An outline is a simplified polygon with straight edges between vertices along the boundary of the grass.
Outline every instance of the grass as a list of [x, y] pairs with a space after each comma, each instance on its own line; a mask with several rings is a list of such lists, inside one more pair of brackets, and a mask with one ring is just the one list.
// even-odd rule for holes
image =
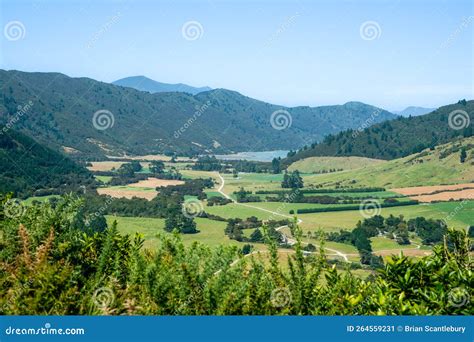
[[[134, 234], [137, 232], [143, 234], [146, 248], [153, 249], [160, 245], [160, 241], [157, 234], [171, 234], [164, 230], [165, 223], [165, 219], [155, 218], [125, 217], [105, 216], [109, 225], [116, 219], [119, 232], [123, 234]], [[200, 232], [196, 234], [182, 234], [181, 237], [185, 245], [189, 245], [196, 241], [211, 246], [217, 246], [222, 244], [239, 246], [240, 248], [245, 244], [228, 238], [224, 233], [226, 222], [215, 221], [204, 218], [196, 217], [195, 221]], [[261, 248], [263, 246], [255, 244], [255, 248]]]
[[95, 175], [94, 177], [99, 181], [105, 184], [108, 184], [113, 177], [111, 176], [103, 176]]
[[402, 248], [405, 249], [416, 248], [416, 245], [412, 244], [408, 245], [400, 245], [394, 240], [384, 237], [374, 237], [369, 240], [371, 240], [372, 248], [374, 251], [383, 250], [390, 250], [392, 249], [397, 250]]
[[26, 205], [30, 205], [35, 201], [42, 202], [46, 202], [50, 199], [53, 198], [58, 198], [61, 196], [59, 195], [49, 195], [45, 196], [33, 196], [26, 199], [22, 202]]
[[203, 191], [207, 194], [208, 198], [217, 197], [225, 197], [219, 192], [215, 191], [211, 189], [207, 189]]
[[180, 172], [183, 176], [184, 178], [191, 179], [195, 179], [204, 178], [202, 179], [212, 178], [215, 182], [219, 182], [218, 172], [214, 171], [206, 171], [186, 170], [181, 170]]
[[323, 171], [327, 171], [331, 169], [337, 169], [348, 170], [357, 169], [369, 166], [384, 163], [387, 161], [362, 157], [312, 157], [301, 160], [297, 161], [291, 164], [288, 168], [289, 171], [299, 170], [300, 172], [307, 173], [315, 173]]
[[[426, 150], [421, 153], [389, 161], [385, 163], [372, 165], [365, 168], [332, 173], [307, 176], [304, 179], [306, 184], [311, 183], [318, 184], [322, 184], [326, 186], [333, 186], [337, 183], [344, 186], [376, 186], [389, 188], [406, 187], [425, 185], [433, 185], [467, 183], [474, 180], [474, 171], [472, 153], [464, 163], [459, 163], [459, 152], [451, 153], [447, 157], [440, 159], [441, 155], [449, 150], [453, 146], [453, 142], [448, 144], [438, 146], [434, 151]], [[474, 144], [474, 136], [461, 141], [463, 145]]]
[[248, 190], [254, 191], [261, 190], [281, 190], [281, 182], [283, 179], [283, 174], [276, 174], [254, 173], [239, 173], [239, 177], [235, 178], [230, 174], [223, 174], [222, 176], [225, 180], [225, 186], [224, 191], [229, 194], [235, 191], [238, 191], [242, 187]]
[[[469, 225], [474, 225], [474, 201], [466, 201], [464, 202], [444, 202], [402, 207], [382, 208], [381, 215], [386, 217], [391, 214], [395, 216], [403, 215], [405, 219], [410, 219], [423, 216], [421, 217], [436, 219], [443, 219], [453, 212], [452, 218], [448, 220], [449, 226], [459, 229], [464, 229]], [[363, 220], [363, 217], [359, 211], [353, 211], [332, 212], [324, 213], [300, 214], [299, 217], [304, 221], [301, 225], [304, 230], [313, 230], [319, 227], [327, 231], [337, 231], [341, 228], [348, 229], [353, 229], [359, 220]]]

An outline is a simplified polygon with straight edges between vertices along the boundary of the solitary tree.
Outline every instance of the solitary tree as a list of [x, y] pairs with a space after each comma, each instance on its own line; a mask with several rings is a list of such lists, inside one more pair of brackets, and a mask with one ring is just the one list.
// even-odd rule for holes
[[463, 147], [460, 152], [460, 162], [463, 163], [465, 162], [467, 156], [466, 149]]
[[152, 161], [149, 166], [151, 172], [155, 174], [160, 174], [164, 172], [164, 162], [162, 161]]
[[279, 174], [281, 171], [281, 167], [280, 158], [274, 158], [272, 161], [272, 172], [275, 174]]

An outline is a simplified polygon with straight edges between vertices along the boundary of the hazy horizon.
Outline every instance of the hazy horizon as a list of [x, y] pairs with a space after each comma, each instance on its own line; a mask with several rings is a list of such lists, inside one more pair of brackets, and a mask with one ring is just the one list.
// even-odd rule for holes
[[[303, 1], [292, 3], [211, 2], [206, 3], [161, 1], [156, 3], [117, 1], [82, 4], [78, 2], [68, 3], [6, 0], [1, 3], [1, 19], [4, 32], [1, 41], [0, 68], [34, 72], [60, 72], [72, 77], [87, 77], [109, 83], [122, 78], [141, 75], [163, 83], [183, 83], [197, 87], [225, 88], [259, 100], [286, 106], [317, 106], [359, 101], [394, 111], [414, 106], [434, 108], [473, 97], [472, 37], [474, 18], [470, 1], [447, 2], [405, 1], [386, 1], [378, 6], [372, 6], [370, 1], [333, 4], [325, 1], [314, 3]], [[20, 38], [7, 35], [12, 23], [17, 23]]]

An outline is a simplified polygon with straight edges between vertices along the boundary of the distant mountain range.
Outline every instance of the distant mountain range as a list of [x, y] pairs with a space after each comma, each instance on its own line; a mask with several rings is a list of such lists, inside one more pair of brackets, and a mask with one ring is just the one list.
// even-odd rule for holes
[[381, 159], [395, 159], [419, 152], [427, 148], [433, 148], [438, 145], [446, 143], [461, 137], [473, 137], [474, 107], [474, 101], [461, 100], [456, 104], [444, 106], [426, 115], [406, 118], [402, 117], [381, 123], [375, 124], [363, 130], [349, 130], [335, 134], [326, 136], [322, 143], [315, 143], [297, 152], [284, 160], [284, 164], [288, 165], [297, 160], [315, 156], [356, 156]]
[[401, 111], [391, 111], [395, 114], [400, 115], [406, 117], [413, 116], [417, 116], [427, 114], [437, 109], [435, 108], [428, 108], [422, 107], [410, 106]]
[[133, 76], [120, 79], [116, 81], [112, 82], [112, 84], [120, 86], [133, 88], [140, 91], [146, 91], [151, 93], [170, 92], [182, 92], [191, 94], [195, 95], [201, 92], [212, 90], [212, 88], [208, 87], [195, 87], [180, 83], [174, 84], [162, 83], [151, 79], [144, 76]]
[[393, 113], [359, 102], [350, 102], [343, 105], [316, 107], [299, 107], [289, 108], [259, 101], [229, 90], [216, 89], [194, 95], [178, 92], [157, 93], [153, 94], [129, 88], [96, 81], [88, 78], [73, 78], [57, 73], [33, 73], [0, 70], [0, 124], [9, 125], [50, 148], [67, 153], [74, 158], [86, 159], [103, 158], [107, 155], [138, 155], [162, 153], [177, 153], [181, 155], [195, 155], [199, 153], [230, 153], [234, 152], [296, 149], [311, 142], [322, 140], [325, 135], [348, 129], [361, 127], [395, 118]]

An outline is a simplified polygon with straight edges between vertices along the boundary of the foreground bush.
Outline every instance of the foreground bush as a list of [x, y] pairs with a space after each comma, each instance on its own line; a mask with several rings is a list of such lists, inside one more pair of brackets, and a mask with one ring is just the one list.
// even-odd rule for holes
[[[442, 245], [435, 247], [432, 255], [417, 260], [402, 256], [394, 256], [374, 275], [365, 280], [356, 277], [349, 272], [329, 265], [323, 253], [305, 256], [299, 242], [295, 247], [295, 253], [288, 259], [288, 268], [282, 269], [278, 262], [276, 244], [269, 240], [267, 260], [256, 257], [242, 257], [236, 247], [224, 246], [212, 249], [197, 243], [189, 247], [184, 246], [178, 235], [168, 234], [161, 237], [160, 247], [155, 251], [144, 250], [141, 236], [123, 236], [118, 233], [115, 224], [103, 231], [97, 231], [89, 227], [90, 220], [84, 219], [81, 200], [65, 197], [53, 206], [49, 204], [39, 204], [16, 211], [0, 212], [0, 314], [35, 314], [62, 315], [85, 314], [200, 315], [348, 315], [473, 314], [473, 260], [469, 254], [469, 240], [464, 232], [449, 230]], [[298, 241], [302, 232], [296, 226], [293, 233]]]

